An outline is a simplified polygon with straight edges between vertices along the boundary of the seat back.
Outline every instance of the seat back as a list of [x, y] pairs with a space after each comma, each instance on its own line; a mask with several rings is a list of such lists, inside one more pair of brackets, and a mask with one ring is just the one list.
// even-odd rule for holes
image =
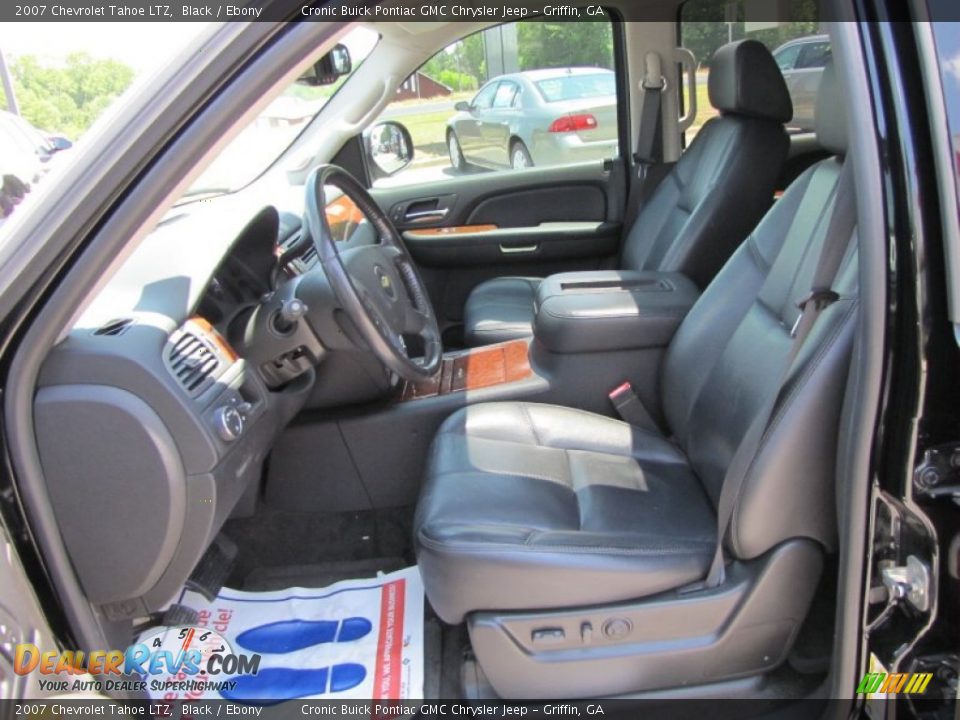
[[[832, 213], [845, 149], [845, 122], [833, 68], [827, 67], [820, 84], [817, 130], [821, 145], [838, 155], [812, 166], [794, 182], [710, 284], [674, 336], [663, 365], [662, 402], [667, 421], [712, 500], [718, 502], [727, 466], [751, 423], [771, 393], [776, 392], [791, 341], [791, 329], [800, 313], [795, 303], [807, 293]], [[758, 556], [789, 537], [810, 537], [831, 548], [836, 539], [833, 485], [838, 424], [856, 318], [857, 280], [855, 241], [851, 244], [833, 287], [842, 297], [820, 316], [791, 369], [754, 461], [743, 480], [725, 543], [734, 556], [747, 559]]]
[[789, 142], [783, 124], [793, 116], [792, 102], [780, 71], [768, 50], [756, 40], [743, 40], [722, 46], [713, 56], [708, 85], [710, 102], [721, 114], [705, 123], [672, 171], [665, 177], [638, 215], [625, 240], [622, 262], [624, 269], [680, 271], [704, 288], [769, 207]]

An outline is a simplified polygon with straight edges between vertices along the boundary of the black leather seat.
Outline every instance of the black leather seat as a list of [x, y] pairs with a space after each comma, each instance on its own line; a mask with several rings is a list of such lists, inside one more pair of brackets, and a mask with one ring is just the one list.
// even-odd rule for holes
[[[621, 263], [622, 269], [678, 271], [686, 275], [701, 287], [705, 287], [770, 206], [779, 173], [790, 143], [782, 124], [792, 118], [793, 108], [781, 72], [767, 49], [756, 40], [743, 40], [723, 46], [713, 55], [708, 87], [710, 102], [721, 114], [704, 124], [687, 150], [641, 210], [625, 238]], [[533, 277], [503, 277], [483, 282], [470, 293], [464, 310], [465, 342], [473, 346], [531, 336], [536, 294], [541, 279]]]
[[417, 538], [420, 565], [433, 605], [443, 619], [457, 623], [470, 610], [570, 606], [645, 596], [698, 580], [704, 576], [715, 547], [715, 513], [684, 453], [665, 439], [613, 419], [570, 408], [530, 403], [492, 403], [474, 406], [454, 414], [441, 428], [434, 445], [428, 482], [421, 497]]
[[[818, 163], [798, 178], [706, 289], [677, 332], [663, 361], [659, 395], [672, 438], [646, 432], [617, 420], [569, 408], [530, 403], [479, 404], [459, 410], [444, 423], [435, 440], [415, 520], [418, 561], [428, 597], [439, 616], [450, 624], [495, 613], [521, 614], [525, 623], [504, 648], [530, 642], [531, 618], [552, 608], [597, 607], [654, 596], [702, 579], [715, 549], [716, 513], [727, 466], [755, 416], [778, 387], [782, 362], [791, 348], [791, 330], [799, 314], [796, 301], [807, 293], [833, 208], [845, 147], [845, 124], [832, 67], [822, 79], [817, 128], [821, 144], [839, 156]], [[855, 245], [852, 241], [833, 287], [841, 297], [821, 314], [792, 366], [761, 443], [740, 489], [725, 546], [736, 567], [758, 568], [793, 542], [821, 552], [835, 546], [834, 469], [839, 417], [856, 320], [857, 276]], [[738, 671], [737, 658], [767, 666], [783, 656], [804, 613], [820, 567], [801, 571], [790, 565], [777, 584], [764, 584], [763, 612], [775, 614], [782, 604], [786, 618], [747, 618], [741, 638], [752, 650], [724, 651], [727, 666], [692, 663], [688, 646], [685, 666], [692, 677], [673, 677], [678, 685]], [[502, 663], [500, 685], [510, 687], [508, 668], [532, 661], [533, 650], [513, 657], [486, 658], [488, 664]], [[678, 616], [688, 623], [716, 612], [719, 628], [733, 626], [713, 604], [700, 611], [691, 605]], [[576, 684], [576, 672], [563, 679], [560, 668], [573, 654], [542, 664], [543, 675]], [[620, 677], [610, 692], [649, 686], [650, 677]], [[760, 625], [778, 630], [755, 648]], [[575, 685], [559, 685], [555, 692], [576, 694]]]

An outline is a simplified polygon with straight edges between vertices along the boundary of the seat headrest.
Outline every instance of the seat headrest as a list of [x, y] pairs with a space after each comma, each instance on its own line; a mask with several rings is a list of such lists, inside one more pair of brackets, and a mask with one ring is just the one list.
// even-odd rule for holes
[[721, 112], [738, 114], [771, 119], [784, 124], [794, 116], [792, 102], [780, 69], [768, 49], [759, 41], [747, 39], [726, 44], [716, 51], [711, 62], [708, 80], [708, 91], [711, 104]]
[[846, 110], [846, 104], [839, 87], [833, 62], [828, 62], [824, 68], [818, 89], [815, 110], [815, 126], [818, 143], [826, 150], [837, 155], [845, 155], [847, 149]]

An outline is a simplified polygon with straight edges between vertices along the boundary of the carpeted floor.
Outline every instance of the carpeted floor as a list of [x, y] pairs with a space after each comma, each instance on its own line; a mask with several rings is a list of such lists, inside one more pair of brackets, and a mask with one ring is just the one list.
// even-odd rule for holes
[[[237, 562], [230, 575], [227, 586], [250, 591], [267, 591], [293, 587], [325, 587], [341, 580], [376, 576], [378, 572], [389, 572], [414, 564], [411, 537], [413, 507], [326, 515], [274, 511], [261, 507], [254, 517], [230, 520], [225, 524], [224, 533], [238, 545]], [[428, 608], [424, 628], [424, 694], [427, 699], [447, 699], [459, 697], [459, 664], [462, 657], [465, 629], [444, 626]]]
[[[313, 513], [290, 513], [261, 508], [254, 517], [230, 520], [224, 525], [224, 533], [239, 546], [238, 558], [227, 584], [237, 588], [245, 587], [252, 574], [254, 582], [281, 582], [282, 573], [331, 577], [351, 570], [336, 564], [360, 561], [372, 561], [373, 572], [414, 564], [411, 534], [413, 508], [403, 508], [324, 515]], [[389, 560], [389, 567], [378, 567], [385, 560]], [[338, 578], [359, 576], [343, 574]]]

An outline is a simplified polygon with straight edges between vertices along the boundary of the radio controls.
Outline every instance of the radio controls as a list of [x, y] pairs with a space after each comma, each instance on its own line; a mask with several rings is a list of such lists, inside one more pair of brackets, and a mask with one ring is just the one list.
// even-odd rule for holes
[[235, 440], [242, 434], [244, 427], [244, 420], [243, 416], [235, 406], [224, 406], [215, 411], [213, 418], [214, 427], [221, 439], [227, 442], [231, 442]]

